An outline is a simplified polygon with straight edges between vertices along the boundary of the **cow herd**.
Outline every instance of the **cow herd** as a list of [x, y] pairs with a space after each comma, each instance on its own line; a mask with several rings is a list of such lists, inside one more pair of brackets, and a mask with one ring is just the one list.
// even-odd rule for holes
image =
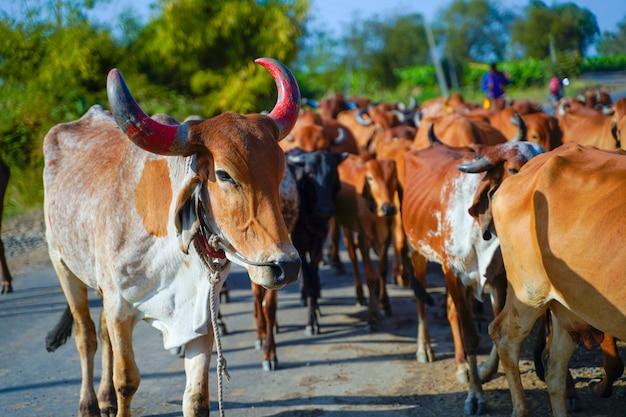
[[[135, 101], [119, 71], [113, 69], [106, 80], [111, 111], [95, 105], [79, 120], [53, 127], [44, 139], [44, 208], [50, 257], [68, 302], [67, 312], [49, 336], [51, 351], [64, 342], [73, 322], [82, 371], [78, 416], [130, 415], [131, 401], [141, 379], [133, 355], [132, 331], [141, 319], [163, 332], [164, 348], [183, 351], [187, 382], [182, 405], [185, 417], [209, 415], [208, 372], [214, 342], [220, 359], [216, 301], [232, 261], [246, 268], [252, 284], [257, 347], [262, 350], [263, 369], [277, 370], [278, 289], [297, 280], [308, 319], [302, 328], [312, 337], [323, 332], [319, 301], [321, 294], [319, 268], [323, 263], [341, 273], [344, 265], [339, 248], [342, 235], [354, 278], [356, 303], [367, 306], [367, 326], [376, 332], [381, 317], [394, 314], [386, 288], [388, 281], [414, 290], [417, 307], [417, 361], [435, 361], [425, 314], [431, 300], [427, 291], [426, 268], [429, 262], [440, 264], [445, 277], [448, 318], [453, 335], [456, 378], [468, 385], [463, 413], [480, 415], [490, 408], [482, 386], [502, 365], [510, 388], [514, 416], [530, 415], [519, 373], [520, 346], [538, 319], [547, 324], [538, 348], [536, 366], [543, 371], [554, 415], [565, 416], [575, 396], [567, 364], [577, 342], [602, 345], [607, 376], [594, 392], [606, 396], [625, 368], [616, 351], [616, 339], [626, 339], [626, 287], [620, 277], [626, 258], [618, 243], [624, 230], [622, 197], [626, 166], [620, 133], [626, 131], [626, 98], [614, 102], [598, 90], [579, 97], [562, 99], [550, 115], [530, 101], [513, 101], [488, 111], [456, 94], [422, 103], [376, 103], [364, 98], [347, 99], [340, 95], [319, 101], [301, 99], [295, 78], [283, 64], [267, 57], [256, 60], [272, 74], [279, 92], [276, 105], [268, 115], [225, 113], [206, 120], [191, 118], [181, 123], [165, 115], [147, 116]], [[481, 301], [490, 296], [494, 319], [489, 329], [494, 344], [486, 363], [477, 364], [478, 332], [473, 300]], [[89, 313], [87, 287], [95, 288], [104, 299], [99, 336]], [[103, 377], [97, 394], [92, 380], [98, 335], [102, 353]], [[3, 293], [13, 290], [0, 241]], [[8, 179], [8, 167], [0, 165], [0, 205]]]

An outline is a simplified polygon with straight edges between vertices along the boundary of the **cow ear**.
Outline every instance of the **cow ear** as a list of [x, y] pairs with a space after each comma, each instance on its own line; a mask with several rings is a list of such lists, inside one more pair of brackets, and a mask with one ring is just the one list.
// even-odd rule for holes
[[199, 176], [193, 175], [184, 184], [177, 198], [174, 220], [181, 250], [187, 255], [189, 247], [198, 230], [200, 223], [198, 213], [198, 205], [202, 188], [202, 182]]
[[478, 223], [482, 233], [483, 238], [486, 240], [491, 240], [491, 227], [493, 218], [491, 208], [491, 199], [496, 188], [494, 183], [492, 181], [484, 180], [480, 182], [480, 183], [475, 194], [473, 202], [468, 211], [471, 216], [475, 218]]
[[366, 180], [365, 179], [361, 193], [362, 197], [364, 198], [368, 205], [368, 207], [371, 212], [375, 212], [376, 210], [376, 201], [375, 201], [371, 191], [371, 188], [368, 181]]

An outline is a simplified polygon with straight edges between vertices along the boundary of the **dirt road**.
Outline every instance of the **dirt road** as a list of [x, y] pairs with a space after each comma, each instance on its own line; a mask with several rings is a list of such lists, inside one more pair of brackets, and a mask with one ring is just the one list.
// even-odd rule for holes
[[[421, 364], [415, 361], [416, 310], [411, 290], [393, 286], [389, 288], [395, 315], [382, 319], [378, 333], [370, 333], [365, 323], [366, 309], [356, 305], [351, 275], [334, 276], [329, 270], [322, 270], [321, 335], [310, 337], [304, 333], [305, 313], [300, 304], [297, 284], [280, 291], [278, 318], [281, 332], [277, 335], [279, 368], [276, 372], [264, 372], [261, 367], [261, 352], [254, 349], [255, 338], [251, 296], [247, 274], [235, 266], [229, 278], [230, 302], [223, 305], [222, 310], [229, 332], [222, 340], [231, 380], [224, 385], [225, 416], [325, 416], [461, 416], [466, 386], [456, 381], [452, 356], [453, 347], [444, 309], [442, 282], [435, 267], [429, 278], [432, 293], [437, 305], [429, 309], [430, 328], [437, 359], [435, 363]], [[64, 298], [44, 250], [39, 249], [29, 255], [10, 260], [15, 273], [14, 293], [0, 298], [0, 417], [76, 416], [80, 381], [80, 368], [73, 339], [55, 353], [47, 353], [44, 347], [44, 337], [59, 317], [64, 306]], [[135, 330], [135, 351], [143, 379], [133, 402], [134, 415], [167, 417], [180, 415], [184, 376], [182, 360], [163, 350], [159, 333], [143, 322]], [[578, 359], [572, 363], [582, 409], [576, 416], [626, 416], [626, 377], [621, 378], [611, 399], [601, 400], [593, 398], [586, 388], [590, 379], [600, 376], [600, 352], [581, 349], [576, 352]], [[527, 394], [537, 416], [551, 416], [545, 385], [537, 379], [529, 358], [526, 354], [521, 363]], [[485, 385], [489, 417], [510, 415], [510, 397], [505, 378], [501, 373]], [[210, 378], [211, 413], [218, 416], [216, 373], [213, 365]], [[97, 317], [101, 304], [97, 294], [91, 293], [93, 317]], [[483, 353], [487, 352], [490, 341], [486, 332], [482, 334]], [[98, 360], [95, 377], [99, 379], [100, 369]]]

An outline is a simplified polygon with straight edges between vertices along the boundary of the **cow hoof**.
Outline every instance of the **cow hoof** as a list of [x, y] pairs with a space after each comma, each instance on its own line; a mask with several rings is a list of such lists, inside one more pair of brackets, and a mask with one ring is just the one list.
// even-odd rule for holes
[[369, 323], [369, 331], [373, 333], [378, 331], [378, 323]]
[[578, 398], [567, 398], [566, 401], [566, 407], [568, 412], [573, 412], [578, 410]]
[[428, 351], [417, 351], [416, 354], [416, 360], [420, 363], [430, 363], [435, 361], [435, 357], [433, 352], [429, 349]]
[[228, 332], [225, 323], [221, 322], [218, 322], [218, 331], [220, 335], [220, 336], [224, 336], [228, 334]]
[[601, 398], [610, 398], [612, 395], [612, 385], [608, 384], [606, 378], [597, 382], [591, 381], [589, 386], [590, 390], [594, 396]]
[[464, 414], [469, 415], [483, 415], [486, 411], [486, 402], [483, 400], [469, 399], [465, 401], [464, 408]]
[[392, 317], [393, 315], [391, 307], [389, 306], [390, 307], [386, 307], [381, 310], [381, 316], [384, 317]]
[[456, 377], [459, 382], [464, 384], [468, 384], [469, 382], [469, 376], [467, 368], [463, 368], [465, 369], [458, 369], [456, 372]]
[[361, 297], [357, 296], [356, 301], [356, 306], [366, 306], [367, 304], [364, 297]]
[[13, 291], [13, 289], [12, 284], [2, 285], [2, 292], [0, 293], [5, 294], [12, 293]]
[[262, 349], [263, 345], [263, 339], [257, 339], [255, 342], [255, 349], [258, 350]]
[[305, 334], [309, 336], [311, 336], [320, 334], [320, 330], [319, 326], [315, 325], [307, 325], [305, 328]]
[[262, 367], [264, 371], [275, 371], [278, 369], [277, 360], [277, 359], [268, 360], [270, 359], [266, 360], [263, 360], [262, 363]]

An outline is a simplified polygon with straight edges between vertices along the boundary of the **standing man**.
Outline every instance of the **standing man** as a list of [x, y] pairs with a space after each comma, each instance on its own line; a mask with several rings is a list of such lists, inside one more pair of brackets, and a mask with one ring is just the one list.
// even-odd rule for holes
[[509, 78], [502, 72], [498, 70], [496, 63], [490, 63], [490, 70], [483, 76], [481, 88], [486, 94], [487, 100], [485, 102], [485, 107], [493, 109], [494, 107], [499, 109], [504, 107], [504, 103], [501, 99], [505, 91], [505, 85], [511, 84]]

